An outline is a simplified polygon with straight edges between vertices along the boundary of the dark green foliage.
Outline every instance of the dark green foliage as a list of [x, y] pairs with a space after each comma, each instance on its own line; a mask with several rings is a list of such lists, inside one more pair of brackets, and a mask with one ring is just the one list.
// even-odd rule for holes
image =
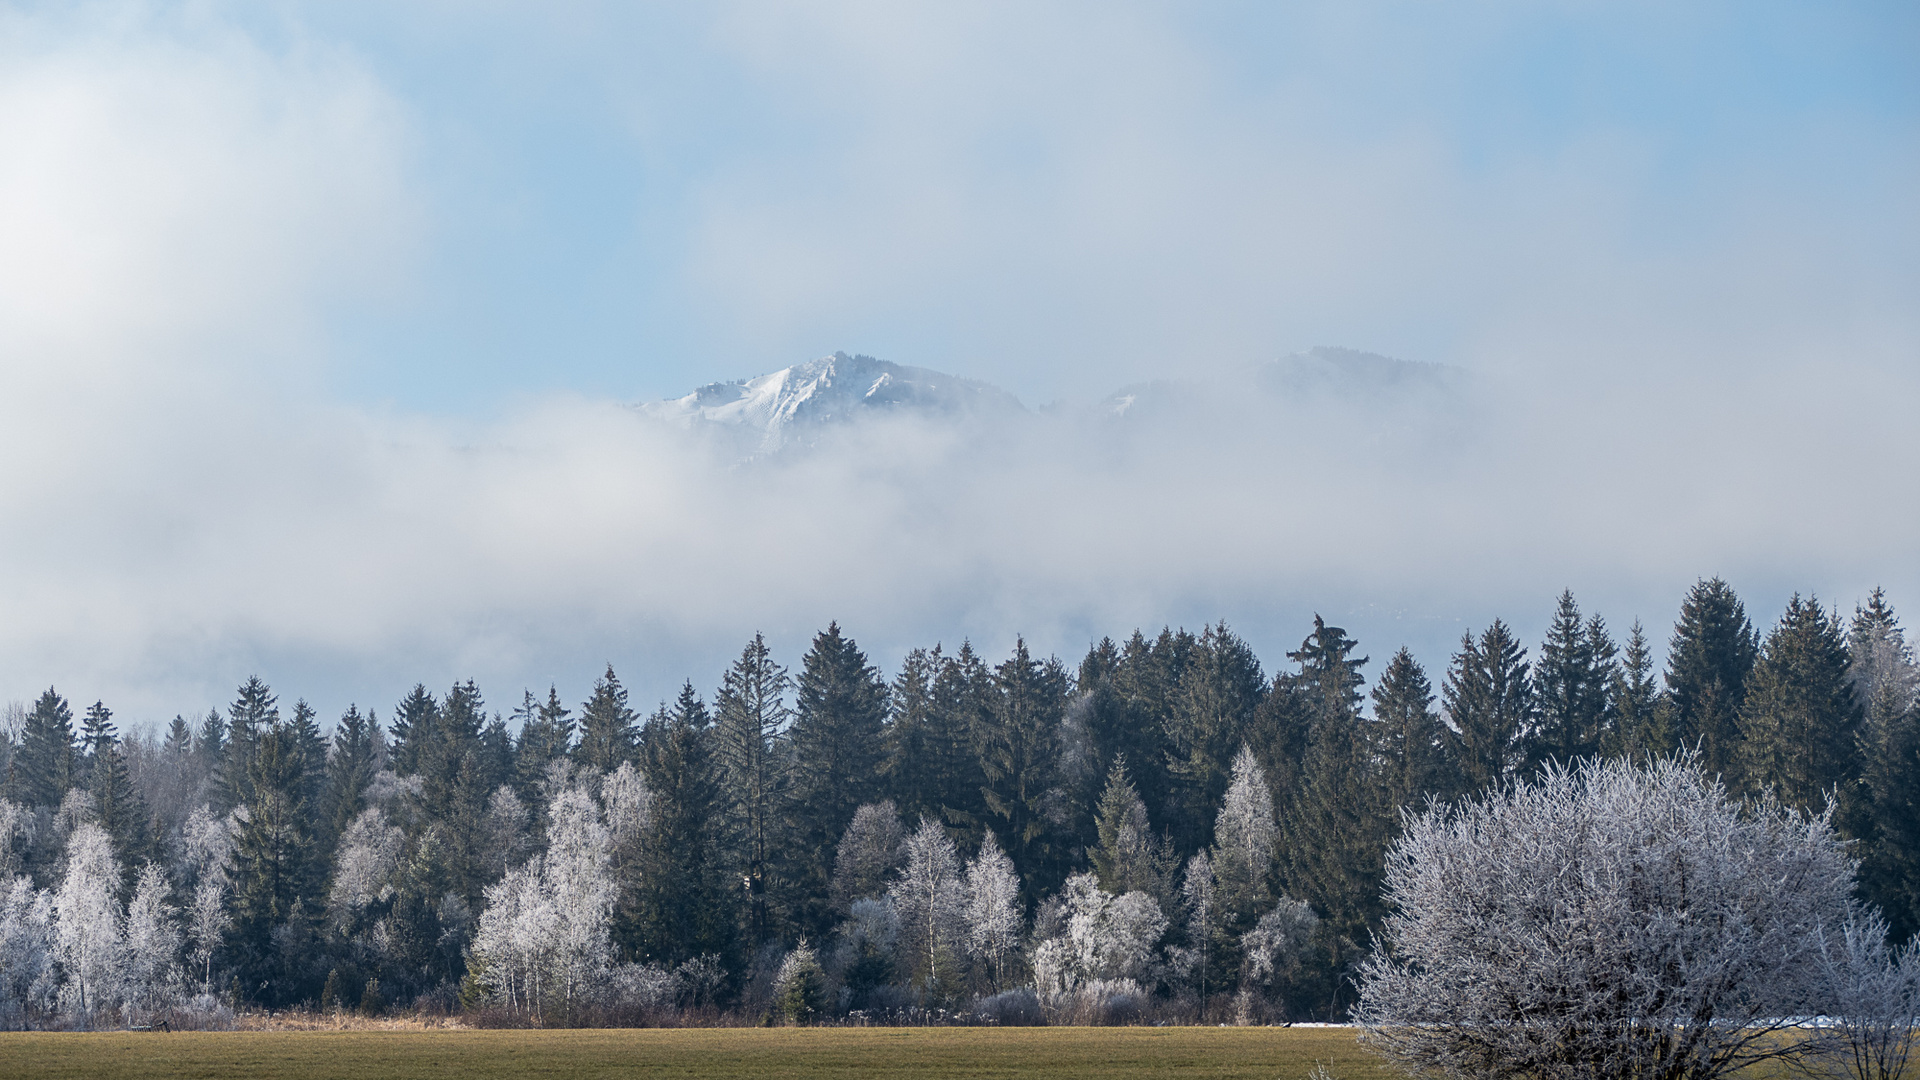
[[335, 728], [331, 753], [327, 761], [326, 810], [321, 820], [325, 830], [322, 842], [328, 851], [352, 821], [366, 807], [366, 792], [380, 763], [382, 744], [381, 730], [376, 717], [370, 712], [363, 716], [356, 706], [351, 705]]
[[28, 806], [57, 806], [76, 782], [81, 764], [75, 742], [72, 713], [67, 701], [49, 687], [36, 701], [26, 716], [19, 748], [13, 759], [9, 784], [12, 799]]
[[548, 700], [539, 704], [530, 692], [524, 692], [521, 706], [514, 711], [521, 725], [515, 752], [516, 772], [514, 783], [521, 799], [536, 803], [543, 794], [549, 763], [570, 756], [575, 726], [569, 709], [563, 705], [555, 687], [550, 686]]
[[1533, 691], [1525, 652], [1502, 621], [1496, 619], [1477, 641], [1469, 634], [1462, 637], [1461, 650], [1455, 654], [1442, 692], [1449, 729], [1448, 747], [1450, 763], [1462, 782], [1464, 793], [1478, 793], [1510, 779], [1527, 759], [1526, 746], [1533, 724]]
[[1848, 830], [1860, 839], [1861, 893], [1885, 913], [1893, 936], [1902, 941], [1920, 933], [1920, 705], [1916, 705], [1916, 690], [1920, 688], [1920, 672], [1893, 610], [1877, 587], [1865, 605], [1857, 609], [1849, 633], [1850, 679], [1865, 710], [1856, 752], [1862, 775], [1851, 797], [1842, 799]]
[[749, 948], [766, 941], [775, 925], [773, 863], [780, 825], [778, 814], [783, 796], [783, 771], [775, 740], [789, 716], [783, 697], [790, 683], [785, 669], [774, 663], [762, 636], [757, 634], [728, 671], [717, 702], [715, 749], [721, 782], [719, 838], [728, 871], [744, 892], [743, 929]]
[[637, 745], [638, 728], [637, 717], [628, 704], [628, 695], [609, 664], [604, 675], [596, 682], [592, 696], [583, 707], [580, 742], [574, 753], [575, 760], [585, 766], [607, 772], [632, 759]]
[[1583, 621], [1571, 590], [1563, 591], [1533, 674], [1538, 727], [1529, 741], [1529, 759], [1525, 767], [1530, 774], [1550, 761], [1566, 764], [1599, 753], [1611, 743], [1609, 696], [1615, 682], [1617, 649], [1599, 615]]
[[243, 997], [269, 1006], [282, 1006], [308, 999], [319, 987], [307, 985], [318, 931], [318, 915], [323, 905], [324, 867], [318, 860], [312, 830], [313, 808], [306, 798], [305, 763], [297, 727], [280, 720], [263, 683], [254, 678], [243, 689], [243, 699], [266, 704], [247, 718], [246, 774], [236, 778], [235, 788], [245, 793], [245, 819], [237, 838], [234, 919], [231, 941]]
[[1646, 759], [1669, 754], [1678, 746], [1673, 733], [1671, 704], [1657, 685], [1650, 645], [1640, 623], [1637, 619], [1632, 626], [1626, 649], [1614, 673], [1614, 684], [1609, 694], [1612, 713], [1610, 725], [1611, 742], [1605, 750], [1612, 755]]
[[1380, 771], [1379, 784], [1383, 804], [1386, 808], [1419, 810], [1426, 795], [1448, 793], [1454, 785], [1444, 763], [1446, 728], [1432, 708], [1435, 699], [1430, 681], [1410, 652], [1403, 647], [1390, 660], [1372, 694], [1375, 721], [1366, 728], [1371, 742], [1373, 755]]
[[1017, 640], [1013, 655], [993, 670], [994, 702], [974, 736], [984, 778], [981, 791], [986, 823], [1003, 841], [1007, 853], [1029, 892], [1050, 891], [1066, 876], [1066, 830], [1061, 827], [1066, 793], [1058, 787], [1059, 736], [1067, 701], [1068, 677], [1057, 661], [1036, 661], [1023, 640]]
[[1098, 841], [1088, 855], [1103, 890], [1118, 895], [1137, 890], [1152, 895], [1165, 911], [1176, 911], [1178, 859], [1170, 838], [1154, 836], [1146, 807], [1128, 777], [1126, 759], [1123, 753], [1114, 757], [1095, 814]]
[[87, 763], [87, 790], [92, 797], [97, 820], [112, 838], [120, 859], [124, 884], [130, 890], [140, 863], [156, 855], [151, 839], [149, 811], [140, 792], [131, 781], [126, 757], [111, 719], [111, 713], [101, 702], [87, 710], [84, 727]]
[[1226, 790], [1233, 755], [1247, 738], [1249, 727], [1264, 697], [1267, 682], [1250, 647], [1222, 624], [1207, 628], [1185, 655], [1168, 725], [1167, 766], [1179, 815], [1189, 826], [1181, 849], [1192, 850], [1210, 841], [1207, 822]]
[[1672, 706], [1671, 722], [1673, 737], [1680, 746], [1699, 751], [1704, 772], [1734, 781], [1739, 733], [1738, 715], [1745, 695], [1746, 681], [1758, 654], [1758, 639], [1741, 602], [1727, 583], [1717, 577], [1697, 583], [1686, 596], [1670, 647], [1665, 679]]
[[803, 932], [823, 936], [831, 927], [832, 912], [826, 901], [836, 844], [860, 805], [879, 798], [888, 705], [888, 688], [852, 639], [843, 636], [835, 623], [814, 638], [797, 681], [795, 719], [787, 738], [790, 745], [788, 829], [783, 876], [796, 895], [790, 917]]
[[1771, 789], [1786, 805], [1816, 813], [1831, 796], [1851, 793], [1856, 769], [1855, 744], [1863, 718], [1850, 681], [1845, 633], [1837, 613], [1824, 614], [1813, 597], [1804, 601], [1795, 593], [1777, 627], [1769, 634], [1749, 678], [1739, 720], [1741, 738], [1737, 761], [1749, 793]]
[[439, 715], [438, 704], [423, 684], [417, 684], [396, 707], [390, 727], [391, 741], [390, 757], [394, 769], [399, 776], [412, 776], [417, 770], [421, 746], [433, 738]]
[[651, 816], [632, 864], [631, 885], [623, 891], [615, 927], [616, 941], [624, 954], [634, 959], [673, 965], [707, 954], [718, 955], [731, 966], [738, 953], [736, 939], [738, 892], [734, 890], [716, 844], [715, 826], [719, 823], [720, 783], [712, 751], [713, 731], [707, 710], [689, 682], [671, 707], [656, 712], [642, 729], [639, 752], [641, 772], [652, 794]]

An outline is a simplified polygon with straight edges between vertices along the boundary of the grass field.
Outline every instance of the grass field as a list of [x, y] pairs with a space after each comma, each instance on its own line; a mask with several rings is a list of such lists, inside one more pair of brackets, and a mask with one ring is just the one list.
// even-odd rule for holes
[[679, 1029], [538, 1031], [419, 1031], [0, 1034], [0, 1078], [257, 1078], [261, 1080], [317, 1080], [545, 1078], [576, 1080], [623, 1077], [728, 1078], [796, 1077], [1085, 1078], [1092, 1080], [1175, 1077], [1256, 1077], [1262, 1080], [1302, 1080], [1319, 1060], [1341, 1078], [1379, 1075], [1377, 1061], [1358, 1048], [1351, 1030], [1246, 1028], [872, 1028], [864, 1029]]

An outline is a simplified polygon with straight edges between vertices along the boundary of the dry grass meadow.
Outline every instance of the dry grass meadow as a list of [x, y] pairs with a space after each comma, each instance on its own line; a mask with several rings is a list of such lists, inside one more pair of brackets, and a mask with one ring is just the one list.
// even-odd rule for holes
[[786, 1077], [1069, 1078], [1128, 1080], [1135, 1078], [1218, 1077], [1303, 1080], [1319, 1061], [1341, 1079], [1382, 1076], [1378, 1063], [1358, 1047], [1351, 1029], [1186, 1028], [902, 1028], [553, 1030], [549, 1031], [397, 1030], [0, 1034], [0, 1077], [105, 1080], [124, 1078], [231, 1078], [235, 1080], [317, 1080], [547, 1078], [554, 1080], [643, 1077], [719, 1080]]

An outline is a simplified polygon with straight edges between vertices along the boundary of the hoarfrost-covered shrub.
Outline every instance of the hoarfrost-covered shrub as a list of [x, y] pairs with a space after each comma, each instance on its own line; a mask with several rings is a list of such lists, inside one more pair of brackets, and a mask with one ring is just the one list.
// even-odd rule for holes
[[972, 1010], [982, 1021], [1002, 1026], [1039, 1026], [1046, 1022], [1045, 1015], [1038, 997], [1031, 988], [1021, 987], [980, 999], [974, 1003]]
[[1158, 978], [1157, 946], [1169, 923], [1154, 898], [1142, 892], [1129, 892], [1118, 898], [1100, 889], [1095, 874], [1079, 874], [1069, 878], [1061, 894], [1065, 917], [1063, 932], [1037, 944], [1033, 961], [1036, 985], [1043, 995], [1064, 995], [1091, 981], [1144, 981], [1148, 986]]
[[0, 1030], [25, 1030], [56, 1005], [59, 975], [55, 963], [54, 911], [52, 893], [34, 889], [28, 877], [14, 877], [0, 894]]
[[1806, 817], [1768, 801], [1744, 808], [1682, 756], [1639, 767], [1624, 761], [1595, 761], [1412, 818], [1386, 859], [1389, 903], [1379, 949], [1363, 968], [1358, 1016], [1368, 1044], [1408, 1071], [1457, 1076], [1524, 1076], [1548, 1080], [1617, 1076], [1710, 1080], [1766, 1059], [1812, 1057], [1825, 1040], [1795, 1027], [1794, 1017], [1819, 1013], [1831, 1002], [1822, 963], [1822, 939], [1854, 918], [1852, 865], [1824, 815]]

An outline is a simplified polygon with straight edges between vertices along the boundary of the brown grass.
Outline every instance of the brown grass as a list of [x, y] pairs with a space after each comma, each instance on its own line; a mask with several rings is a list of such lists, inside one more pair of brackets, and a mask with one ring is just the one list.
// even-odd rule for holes
[[1189, 1028], [680, 1029], [530, 1031], [398, 1030], [186, 1032], [180, 1033], [0, 1034], [0, 1078], [204, 1078], [208, 1080], [368, 1080], [372, 1078], [594, 1080], [619, 1077], [734, 1078], [918, 1077], [937, 1078], [1061, 1077], [1094, 1080], [1182, 1077], [1256, 1077], [1262, 1080], [1303, 1080], [1318, 1060], [1342, 1078], [1379, 1076], [1379, 1063], [1359, 1049], [1348, 1029]]

